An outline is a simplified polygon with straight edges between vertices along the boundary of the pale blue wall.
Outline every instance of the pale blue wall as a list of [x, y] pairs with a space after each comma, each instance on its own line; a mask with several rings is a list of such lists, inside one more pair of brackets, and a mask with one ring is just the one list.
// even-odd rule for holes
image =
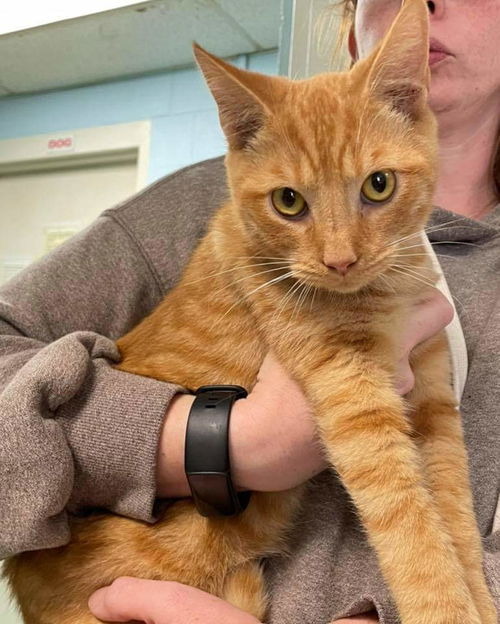
[[[215, 104], [198, 70], [195, 67], [96, 85], [25, 96], [13, 96], [0, 99], [0, 140], [66, 130], [142, 120], [151, 119], [151, 145], [149, 175], [149, 182], [190, 163], [225, 153], [225, 142], [219, 126]], [[239, 66], [269, 74], [278, 74], [278, 53], [274, 51], [239, 56], [231, 61]]]

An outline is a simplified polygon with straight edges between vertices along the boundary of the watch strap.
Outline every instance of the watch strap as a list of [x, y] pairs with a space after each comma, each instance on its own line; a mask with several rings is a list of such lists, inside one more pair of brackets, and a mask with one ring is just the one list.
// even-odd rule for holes
[[246, 390], [240, 386], [228, 385], [201, 386], [196, 392], [196, 398], [191, 407], [186, 429], [185, 452], [185, 470], [195, 504], [199, 513], [205, 517], [232, 516], [242, 512], [247, 506], [252, 492], [236, 492], [231, 479], [229, 449], [229, 425], [232, 406], [236, 400], [247, 396]]

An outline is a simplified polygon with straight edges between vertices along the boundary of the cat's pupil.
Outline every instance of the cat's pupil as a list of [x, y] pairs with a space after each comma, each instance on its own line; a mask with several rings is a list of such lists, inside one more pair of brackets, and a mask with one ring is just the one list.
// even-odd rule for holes
[[386, 190], [387, 184], [387, 180], [386, 175], [382, 172], [377, 172], [372, 175], [371, 183], [372, 181], [372, 186], [376, 192], [381, 194]]
[[282, 200], [284, 204], [288, 207], [293, 207], [294, 204], [296, 200], [296, 194], [294, 190], [290, 188], [284, 188], [282, 194]]

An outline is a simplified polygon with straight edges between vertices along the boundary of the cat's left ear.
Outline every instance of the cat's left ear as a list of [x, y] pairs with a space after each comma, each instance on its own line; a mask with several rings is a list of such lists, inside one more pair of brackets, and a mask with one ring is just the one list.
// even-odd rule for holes
[[218, 106], [220, 123], [228, 141], [230, 148], [235, 150], [244, 148], [263, 125], [271, 112], [273, 100], [280, 85], [279, 79], [261, 74], [240, 69], [228, 63], [209, 53], [197, 44], [193, 42], [193, 51], [198, 64]]
[[427, 4], [424, 0], [404, 0], [403, 6], [391, 27], [376, 51], [372, 53], [371, 64], [368, 77], [368, 86], [371, 94], [390, 103], [393, 109], [404, 114], [414, 120], [418, 119], [426, 107], [430, 82], [429, 57], [429, 22]]

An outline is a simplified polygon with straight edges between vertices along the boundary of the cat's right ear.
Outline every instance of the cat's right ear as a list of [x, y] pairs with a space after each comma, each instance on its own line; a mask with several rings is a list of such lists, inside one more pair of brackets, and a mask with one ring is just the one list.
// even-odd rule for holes
[[244, 148], [263, 125], [271, 112], [273, 94], [276, 88], [276, 79], [265, 75], [240, 69], [228, 63], [209, 53], [197, 44], [193, 42], [193, 51], [198, 64], [218, 106], [220, 123], [228, 142], [230, 148], [236, 150]]

